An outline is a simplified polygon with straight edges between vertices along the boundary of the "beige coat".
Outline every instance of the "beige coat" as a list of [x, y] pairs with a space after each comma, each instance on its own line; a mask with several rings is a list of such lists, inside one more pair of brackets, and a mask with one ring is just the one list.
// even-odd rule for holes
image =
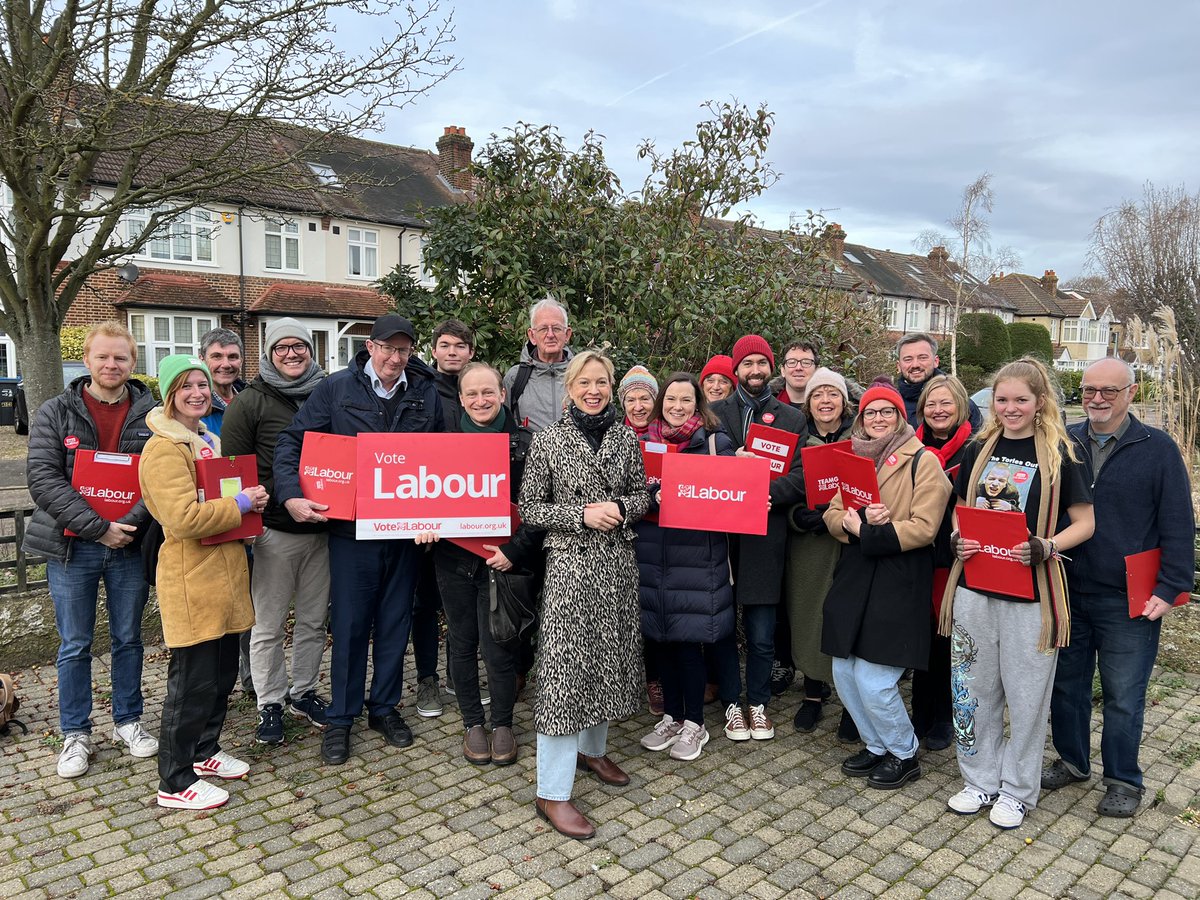
[[[237, 526], [242, 518], [235, 498], [218, 498], [201, 503], [198, 499], [194, 455], [207, 446], [202, 439], [177, 422], [167, 417], [159, 406], [147, 415], [147, 424], [153, 433], [142, 453], [139, 472], [142, 494], [149, 511], [164, 529], [164, 542], [160, 550], [156, 578], [165, 641], [169, 647], [187, 647], [248, 630], [254, 624], [245, 547], [240, 540], [208, 546], [199, 543], [202, 537], [218, 534]], [[214, 435], [215, 453], [220, 454], [220, 444]]]

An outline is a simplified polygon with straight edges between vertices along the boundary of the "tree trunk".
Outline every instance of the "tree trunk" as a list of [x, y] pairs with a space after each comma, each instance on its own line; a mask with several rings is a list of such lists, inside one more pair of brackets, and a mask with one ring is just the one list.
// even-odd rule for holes
[[22, 324], [10, 332], [16, 347], [17, 356], [20, 361], [27, 405], [31, 423], [38, 408], [44, 402], [62, 392], [63, 388], [61, 341], [59, 329], [56, 324], [35, 319], [27, 328]]

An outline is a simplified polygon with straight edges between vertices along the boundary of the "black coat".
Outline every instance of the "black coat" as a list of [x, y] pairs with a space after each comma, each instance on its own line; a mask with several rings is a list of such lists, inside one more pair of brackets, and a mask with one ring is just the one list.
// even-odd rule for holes
[[[638, 563], [642, 634], [649, 640], [659, 641], [713, 643], [731, 634], [734, 627], [734, 601], [727, 535], [723, 533], [661, 527], [656, 523], [644, 519], [633, 526], [637, 536], [634, 546]], [[694, 454], [709, 454], [708, 434], [702, 427], [679, 452]], [[732, 456], [735, 448], [727, 435], [718, 431], [714, 436], [717, 455]]]
[[[788, 532], [787, 513], [792, 506], [804, 500], [805, 492], [801, 461], [801, 450], [807, 441], [808, 427], [804, 414], [771, 396], [751, 421], [798, 434], [799, 438], [788, 473], [770, 482], [771, 510], [768, 515], [767, 535], [740, 535], [731, 539], [735, 578], [735, 593], [737, 602], [746, 605], [777, 605], [782, 597], [786, 544]], [[712, 408], [737, 449], [744, 445], [743, 408], [739, 394], [735, 391], [733, 395], [714, 404]], [[765, 417], [772, 418], [770, 422], [763, 422]]]

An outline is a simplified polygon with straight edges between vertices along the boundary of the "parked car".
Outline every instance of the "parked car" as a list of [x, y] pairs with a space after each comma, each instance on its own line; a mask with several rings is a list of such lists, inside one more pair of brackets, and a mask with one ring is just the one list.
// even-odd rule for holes
[[[15, 400], [15, 430], [17, 434], [23, 435], [29, 434], [30, 416], [27, 403], [23, 378], [17, 385]], [[80, 376], [89, 374], [88, 368], [82, 361], [72, 360], [64, 360], [62, 364], [64, 385], [69, 385], [72, 381]]]
[[982, 416], [982, 421], [986, 423], [991, 416], [992, 400], [992, 394], [993, 392], [991, 387], [985, 387], [971, 395], [970, 400], [980, 409]]

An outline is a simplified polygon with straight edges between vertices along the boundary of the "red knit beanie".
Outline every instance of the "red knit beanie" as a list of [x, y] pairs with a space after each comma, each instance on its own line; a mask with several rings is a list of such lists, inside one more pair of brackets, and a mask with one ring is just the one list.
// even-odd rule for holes
[[709, 360], [704, 367], [701, 374], [700, 379], [701, 385], [711, 375], [720, 375], [728, 379], [732, 384], [736, 384], [737, 380], [734, 373], [732, 358], [725, 355], [716, 355]]
[[871, 403], [878, 400], [886, 400], [897, 408], [900, 419], [905, 420], [908, 416], [903, 398], [895, 388], [888, 384], [874, 383], [862, 395], [858, 402], [859, 418], [862, 412]]
[[751, 334], [742, 337], [735, 343], [732, 354], [732, 364], [735, 371], [746, 356], [756, 354], [761, 354], [767, 358], [772, 369], [775, 367], [774, 355], [768, 342], [760, 335]]

